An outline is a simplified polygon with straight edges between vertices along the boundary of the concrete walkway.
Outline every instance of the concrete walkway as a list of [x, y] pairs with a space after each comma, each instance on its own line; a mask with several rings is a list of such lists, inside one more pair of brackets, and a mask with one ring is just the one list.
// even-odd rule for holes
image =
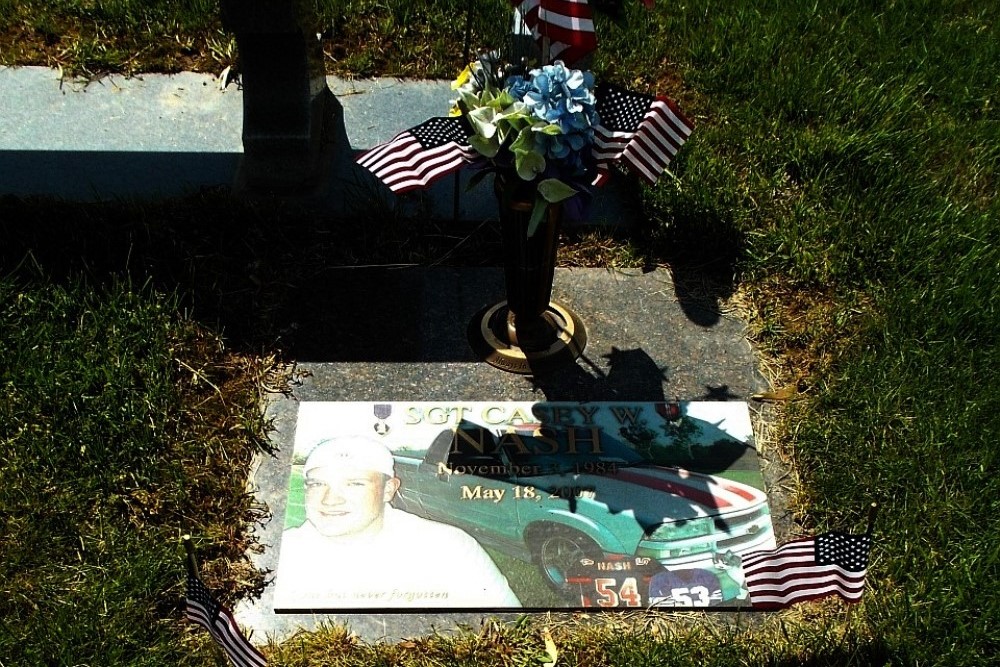
[[[132, 78], [111, 76], [92, 82], [60, 80], [60, 72], [40, 67], [0, 68], [0, 194], [47, 195], [76, 200], [179, 195], [204, 187], [231, 186], [242, 151], [242, 90], [235, 81], [221, 87], [219, 79], [206, 74], [143, 75]], [[332, 77], [327, 82], [342, 106], [352, 150], [367, 149], [432, 116], [447, 114], [451, 92], [448, 81], [401, 81], [393, 79], [344, 80]]]
[[[179, 196], [205, 188], [232, 186], [242, 154], [243, 96], [238, 81], [222, 85], [217, 77], [200, 73], [147, 74], [129, 78], [113, 75], [93, 82], [62, 80], [58, 71], [42, 67], [0, 68], [0, 194], [49, 196], [81, 201]], [[370, 148], [434, 116], [447, 115], [453, 95], [449, 80], [420, 81], [385, 78], [348, 80], [328, 76], [327, 83], [342, 108], [349, 150], [337, 149], [335, 160], [350, 161], [351, 152]], [[401, 202], [384, 187], [378, 186], [390, 209], [420, 212], [438, 218], [452, 218], [455, 213], [455, 178], [445, 177], [426, 193], [414, 193]], [[486, 185], [467, 193], [468, 173], [463, 173], [459, 187], [458, 217], [480, 221], [495, 214], [495, 199]], [[593, 224], [622, 225], [632, 218], [622, 216], [624, 183], [612, 183], [596, 195], [590, 219]], [[330, 168], [331, 182], [320, 204], [334, 208], [349, 206], [347, 190], [357, 189], [357, 168], [340, 163]]]

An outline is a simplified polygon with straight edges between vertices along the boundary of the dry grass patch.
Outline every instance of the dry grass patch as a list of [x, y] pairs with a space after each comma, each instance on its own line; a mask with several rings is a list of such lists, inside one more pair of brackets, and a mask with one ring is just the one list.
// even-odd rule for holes
[[816, 383], [835, 363], [842, 352], [856, 342], [865, 318], [872, 314], [872, 304], [870, 298], [859, 292], [836, 293], [831, 289], [799, 287], [784, 279], [770, 277], [751, 283], [744, 283], [734, 297], [734, 302], [750, 326], [749, 336], [758, 352], [762, 370], [773, 389], [761, 398], [776, 401], [785, 401], [804, 397], [816, 390]]
[[[269, 426], [263, 415], [263, 395], [265, 391], [288, 391], [292, 375], [290, 366], [279, 361], [273, 354], [258, 356], [227, 350], [220, 337], [194, 324], [189, 324], [175, 344], [174, 355], [178, 387], [182, 404], [177, 432], [181, 450], [198, 454], [182, 459], [181, 464], [189, 485], [187, 498], [179, 522], [183, 530], [194, 535], [201, 562], [202, 575], [209, 587], [221, 592], [223, 598], [235, 598], [261, 594], [265, 576], [250, 564], [247, 554], [260, 548], [248, 529], [252, 524], [267, 519], [267, 508], [257, 504], [247, 486], [248, 473], [256, 456], [272, 450], [267, 438]], [[150, 503], [157, 503], [156, 494], [150, 494]]]
[[270, 664], [285, 667], [342, 667], [357, 665], [387, 665], [410, 667], [449, 665], [475, 665], [485, 667], [538, 667], [544, 665], [591, 667], [618, 665], [727, 665], [731, 664], [820, 665], [877, 662], [884, 649], [864, 624], [863, 616], [828, 599], [774, 614], [663, 613], [659, 612], [550, 614], [526, 616], [514, 624], [485, 619], [480, 626], [393, 642], [366, 642], [339, 626], [327, 626], [315, 632], [302, 632], [283, 642], [263, 647]]

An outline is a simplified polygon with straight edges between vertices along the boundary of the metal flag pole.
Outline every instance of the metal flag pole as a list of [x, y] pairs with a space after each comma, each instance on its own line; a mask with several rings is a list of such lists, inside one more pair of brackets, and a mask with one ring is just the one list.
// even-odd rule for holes
[[879, 506], [877, 502], [872, 502], [869, 509], [865, 534], [870, 537], [871, 537], [873, 533], [875, 520], [877, 515]]
[[200, 575], [194, 547], [191, 541], [191, 534], [186, 534], [181, 537], [186, 551], [186, 563], [189, 576], [196, 578], [200, 578]]
[[[869, 507], [866, 525], [865, 534], [870, 540], [873, 534], [875, 522], [878, 512], [879, 507], [878, 503], [873, 501]], [[841, 641], [846, 641], [848, 637], [854, 617], [854, 610], [855, 604], [847, 605], [845, 616], [845, 623], [841, 635]]]
[[463, 55], [464, 61], [462, 66], [467, 65], [470, 60], [472, 16], [473, 6], [473, 0], [468, 0], [466, 11], [466, 19], [464, 37], [464, 42]]
[[[473, 0], [468, 0], [466, 6], [466, 18], [464, 34], [463, 51], [463, 68], [469, 65], [471, 56], [471, 41]], [[454, 174], [453, 195], [453, 221], [458, 223], [460, 206], [460, 197], [461, 169], [457, 169]]]
[[549, 34], [548, 10], [541, 5], [539, 8], [539, 23], [538, 25], [542, 35], [541, 54], [541, 65], [551, 65], [551, 40]]

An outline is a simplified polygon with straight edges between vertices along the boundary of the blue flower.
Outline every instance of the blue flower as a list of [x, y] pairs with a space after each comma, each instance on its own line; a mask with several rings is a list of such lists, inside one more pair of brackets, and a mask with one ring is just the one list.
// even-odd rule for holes
[[516, 100], [522, 101], [528, 114], [539, 121], [532, 125], [535, 132], [534, 149], [547, 158], [562, 162], [573, 171], [583, 168], [581, 155], [593, 141], [593, 127], [600, 122], [595, 107], [596, 102], [593, 92], [594, 79], [591, 73], [568, 69], [560, 60], [553, 64], [529, 71], [528, 77], [516, 76], [510, 77], [506, 83], [507, 92]]
[[513, 98], [517, 100], [523, 100], [526, 93], [530, 90], [532, 85], [531, 81], [519, 75], [508, 78], [506, 82], [506, 88]]

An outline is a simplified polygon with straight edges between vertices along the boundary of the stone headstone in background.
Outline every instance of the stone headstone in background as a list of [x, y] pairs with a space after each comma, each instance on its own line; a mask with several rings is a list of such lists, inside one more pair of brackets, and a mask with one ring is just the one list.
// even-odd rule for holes
[[237, 178], [238, 187], [251, 191], [293, 192], [307, 190], [319, 184], [322, 164], [321, 157], [325, 132], [331, 129], [329, 119], [339, 105], [327, 87], [321, 45], [317, 33], [318, 20], [314, 3], [298, 0], [291, 2], [270, 2], [266, 0], [221, 0], [223, 26], [235, 34], [239, 51], [244, 104], [243, 133], [244, 156]]

